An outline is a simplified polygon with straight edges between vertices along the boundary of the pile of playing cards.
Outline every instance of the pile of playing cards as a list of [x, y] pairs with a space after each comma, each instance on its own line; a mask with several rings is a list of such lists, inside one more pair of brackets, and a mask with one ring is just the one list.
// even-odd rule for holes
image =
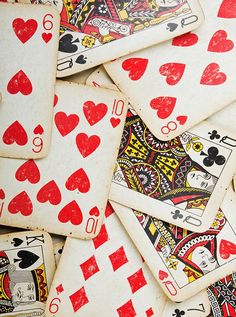
[[0, 0], [0, 262], [0, 316], [17, 317], [236, 317], [236, 175], [236, 64], [236, 0], [107, 0]]

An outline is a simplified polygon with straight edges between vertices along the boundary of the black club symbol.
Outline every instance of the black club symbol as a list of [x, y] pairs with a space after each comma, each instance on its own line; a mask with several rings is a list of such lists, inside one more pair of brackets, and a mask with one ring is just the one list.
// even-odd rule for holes
[[175, 210], [175, 211], [170, 213], [174, 216], [171, 217], [176, 220], [176, 219], [180, 218], [181, 220], [183, 217], [183, 216], [180, 212], [179, 210]]
[[182, 309], [181, 312], [179, 309], [175, 309], [174, 314], [171, 315], [175, 317], [180, 317], [185, 315], [185, 313]]
[[208, 156], [203, 160], [203, 164], [208, 167], [211, 167], [214, 163], [218, 165], [222, 165], [224, 164], [226, 160], [224, 156], [222, 155], [217, 155], [219, 154], [219, 150], [215, 147], [210, 147], [207, 152], [209, 153], [207, 154], [202, 151], [200, 155]]
[[221, 138], [220, 137], [220, 136], [217, 131], [218, 130], [213, 130], [212, 132], [208, 132], [208, 134], [210, 135], [210, 139], [212, 140]]

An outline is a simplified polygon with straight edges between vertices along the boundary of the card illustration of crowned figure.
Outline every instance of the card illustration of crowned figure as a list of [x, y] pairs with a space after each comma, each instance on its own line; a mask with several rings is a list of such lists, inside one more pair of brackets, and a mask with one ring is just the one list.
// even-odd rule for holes
[[[153, 216], [178, 225], [192, 231], [200, 232], [209, 228], [223, 198], [225, 187], [222, 186], [222, 182], [228, 187], [230, 181], [228, 168], [232, 155], [233, 150], [214, 139], [212, 132], [212, 127], [205, 123], [195, 129], [196, 131], [189, 131], [169, 141], [161, 141], [154, 136], [136, 113], [129, 109], [121, 142], [110, 195], [110, 199], [127, 206], [142, 211], [148, 203], [148, 213]], [[121, 194], [125, 192], [129, 195]]]
[[53, 247], [51, 239], [47, 233], [37, 232], [22, 232], [18, 234], [2, 235], [0, 239], [0, 316], [16, 316], [23, 315], [28, 317], [35, 316], [43, 316], [51, 282], [55, 269], [55, 265], [53, 255]]

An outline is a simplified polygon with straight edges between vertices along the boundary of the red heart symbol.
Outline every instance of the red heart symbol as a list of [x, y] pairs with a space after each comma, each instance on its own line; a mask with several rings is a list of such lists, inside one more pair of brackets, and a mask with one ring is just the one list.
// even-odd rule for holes
[[163, 280], [168, 277], [168, 273], [164, 271], [160, 270], [159, 273], [159, 279], [162, 280]]
[[18, 145], [22, 146], [28, 143], [28, 138], [27, 134], [25, 130], [22, 126], [18, 121], [16, 121], [10, 125], [5, 131], [3, 135], [2, 139], [5, 144], [10, 145], [14, 143], [15, 141]]
[[40, 124], [38, 125], [37, 125], [33, 131], [34, 134], [38, 134], [42, 135], [44, 131], [44, 130]]
[[54, 205], [58, 205], [61, 201], [61, 193], [57, 185], [54, 180], [52, 180], [46, 184], [39, 190], [37, 195], [37, 199], [40, 203], [44, 203], [48, 201], [49, 201], [50, 204]]
[[187, 119], [187, 116], [179, 116], [175, 119], [179, 122], [180, 125], [184, 125]]
[[67, 117], [66, 113], [62, 112], [57, 112], [59, 113], [56, 113], [54, 121], [58, 130], [63, 137], [65, 136], [75, 129], [79, 122], [79, 118], [78, 115], [74, 114], [68, 115]]
[[5, 194], [3, 190], [4, 189], [0, 189], [0, 198], [1, 200], [5, 199]]
[[172, 44], [173, 46], [177, 46], [186, 47], [195, 45], [198, 41], [198, 36], [196, 34], [189, 32], [188, 33], [178, 36], [174, 38], [173, 37]]
[[142, 58], [129, 58], [122, 63], [122, 67], [125, 71], [129, 71], [129, 78], [132, 80], [138, 80], [142, 77], [146, 70], [148, 63], [148, 59]]
[[53, 106], [55, 107], [58, 101], [58, 97], [55, 93], [54, 97], [54, 101]]
[[176, 98], [172, 97], [168, 97], [160, 96], [162, 97], [158, 97], [151, 100], [150, 104], [151, 108], [157, 110], [157, 116], [162, 119], [165, 119], [169, 117], [173, 111], [176, 103]]
[[222, 2], [217, 16], [221, 18], [236, 18], [236, 4], [235, 0], [223, 0]]
[[77, 201], [73, 200], [65, 206], [63, 207], [59, 213], [58, 218], [60, 222], [65, 223], [69, 221], [74, 225], [78, 225], [82, 223], [83, 219], [83, 215], [80, 208], [76, 202]]
[[15, 214], [19, 212], [23, 215], [26, 216], [30, 216], [33, 211], [33, 206], [31, 201], [25, 190], [14, 197], [10, 202], [8, 206], [8, 211], [13, 214]]
[[209, 51], [213, 52], [217, 52], [221, 53], [223, 52], [227, 52], [233, 49], [234, 48], [234, 44], [232, 40], [227, 39], [227, 34], [224, 30], [220, 30], [216, 32], [215, 32], [211, 39], [209, 43], [208, 50]]
[[15, 174], [16, 179], [19, 181], [23, 181], [28, 180], [30, 183], [35, 184], [39, 182], [40, 178], [40, 173], [38, 168], [34, 160], [30, 159], [21, 165], [17, 170]]
[[67, 189], [72, 191], [76, 189], [78, 189], [81, 193], [85, 193], [89, 191], [90, 187], [90, 182], [88, 177], [83, 168], [81, 168], [72, 174], [71, 174], [67, 180], [65, 185]]
[[219, 65], [215, 63], [210, 63], [205, 69], [201, 78], [200, 84], [207, 85], [217, 85], [221, 84], [225, 82], [227, 78], [225, 74], [223, 72], [219, 72], [220, 67], [219, 66]]
[[92, 216], [96, 216], [97, 218], [100, 214], [100, 211], [99, 210], [96, 206], [94, 207], [89, 211], [89, 215]]
[[83, 106], [83, 111], [86, 118], [89, 124], [92, 126], [100, 121], [106, 114], [108, 110], [108, 109], [107, 105], [103, 103], [98, 103], [97, 106], [94, 102], [90, 101], [86, 101]]
[[44, 33], [46, 32], [42, 33], [42, 39], [46, 42], [44, 43], [48, 43], [51, 39], [52, 37], [52, 33]]
[[18, 72], [12, 77], [8, 83], [7, 88], [8, 92], [11, 94], [16, 94], [20, 91], [23, 95], [27, 95], [31, 94], [32, 90], [32, 85], [30, 80], [25, 73], [21, 70]]
[[122, 121], [118, 118], [116, 118], [112, 117], [110, 120], [110, 122], [113, 128], [117, 127], [120, 123]]
[[88, 156], [95, 151], [100, 144], [100, 139], [97, 135], [93, 135], [89, 137], [85, 133], [81, 133], [77, 135], [76, 140], [77, 147], [81, 154], [84, 158]]
[[231, 256], [229, 255], [235, 255], [236, 253], [236, 245], [233, 243], [229, 241], [222, 239], [220, 243], [219, 251], [220, 253], [221, 258], [226, 259], [227, 259]]
[[17, 18], [13, 20], [12, 25], [14, 31], [19, 40], [24, 44], [26, 42], [33, 36], [37, 29], [37, 27], [38, 25], [36, 20], [32, 19], [27, 20], [26, 23], [23, 19], [19, 18]]
[[178, 83], [182, 77], [185, 69], [186, 64], [176, 63], [167, 63], [163, 65], [162, 65], [159, 70], [161, 75], [166, 76], [166, 82], [170, 85], [174, 85]]

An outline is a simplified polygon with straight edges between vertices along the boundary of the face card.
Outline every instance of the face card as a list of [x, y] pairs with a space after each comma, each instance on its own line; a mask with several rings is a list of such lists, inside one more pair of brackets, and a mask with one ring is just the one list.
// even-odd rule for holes
[[38, 158], [45, 157], [48, 153], [50, 146], [53, 109], [53, 104], [56, 70], [55, 72], [58, 44], [59, 20], [59, 14], [54, 8], [47, 6], [39, 5], [38, 7], [30, 5], [0, 3], [0, 19], [1, 23], [0, 34], [1, 46], [5, 49], [0, 49], [0, 91], [2, 95], [2, 99], [0, 103], [0, 156], [20, 158]]
[[39, 231], [28, 231], [26, 232], [14, 233], [0, 236], [0, 277], [1, 281], [0, 290], [0, 316], [25, 316], [29, 317], [38, 316], [44, 316], [45, 306], [55, 269], [52, 241], [50, 237], [47, 233]]
[[[227, 187], [231, 181], [235, 168], [235, 153], [236, 141], [232, 135], [205, 122], [169, 141], [161, 141], [152, 134], [141, 119], [133, 110], [129, 109], [126, 120], [109, 197], [111, 200], [140, 211], [144, 210], [148, 205], [148, 214], [192, 231], [201, 232], [209, 228], [222, 201]], [[213, 131], [218, 130], [217, 137]]]
[[[179, 302], [187, 299], [214, 283], [220, 279], [236, 270], [236, 225], [234, 213], [236, 204], [236, 195], [230, 187], [222, 204], [211, 226], [207, 231], [200, 233], [195, 233], [168, 223], [164, 222], [146, 214], [130, 209], [124, 206], [112, 203], [115, 210], [121, 221], [151, 270], [154, 276], [161, 286], [168, 297], [174, 301]], [[145, 212], [149, 213], [148, 206]]]
[[68, 238], [51, 288], [46, 310], [46, 317], [53, 316], [61, 317], [66, 315], [71, 316], [86, 317], [91, 316], [116, 317], [135, 316], [160, 317], [163, 310], [166, 298], [151, 274], [141, 256], [138, 252], [109, 204], [106, 209], [106, 218], [104, 223], [98, 236], [92, 240], [87, 241], [83, 241], [76, 239]]
[[176, 303], [170, 300], [168, 300], [165, 306], [162, 316], [163, 317], [208, 317], [211, 310], [210, 301], [209, 301], [207, 292], [205, 290], [188, 299], [187, 300], [180, 303]]
[[[101, 226], [111, 182], [127, 109], [127, 102], [121, 93], [113, 91], [58, 81], [56, 87], [53, 130], [51, 147], [49, 155], [41, 160], [21, 160], [0, 158], [0, 168], [1, 172], [0, 179], [0, 206], [1, 210], [0, 223], [18, 227], [40, 228], [52, 233], [80, 238], [91, 238], [97, 235]], [[47, 220], [50, 213], [50, 221]]]
[[[61, 20], [58, 63], [57, 68], [57, 77], [62, 77], [70, 75], [130, 53], [174, 37], [192, 30], [199, 26], [203, 20], [203, 16], [200, 5], [197, 0], [173, 0], [169, 1], [163, 0], [133, 0], [127, 3], [117, 0], [110, 2], [106, 0], [83, 2], [85, 1], [69, 2], [59, 0], [55, 1], [39, 1], [54, 3], [60, 12]], [[35, 0], [31, 0], [34, 4]]]
[[212, 311], [212, 316], [215, 317], [235, 317], [236, 315], [236, 274], [234, 273], [230, 275], [229, 275], [217, 282], [210, 286], [207, 291], [208, 293], [209, 298]]
[[155, 136], [162, 140], [170, 140], [200, 122], [236, 99], [236, 92], [234, 88], [236, 84], [235, 74], [236, 70], [234, 46], [236, 42], [236, 35], [234, 31], [236, 26], [236, 10], [232, 5], [232, 0], [217, 0], [212, 7], [207, 1], [201, 0], [201, 4], [205, 13], [205, 22], [196, 30], [175, 38], [171, 41], [149, 48], [119, 59], [105, 65], [106, 70], [117, 85], [128, 97], [131, 104]]

